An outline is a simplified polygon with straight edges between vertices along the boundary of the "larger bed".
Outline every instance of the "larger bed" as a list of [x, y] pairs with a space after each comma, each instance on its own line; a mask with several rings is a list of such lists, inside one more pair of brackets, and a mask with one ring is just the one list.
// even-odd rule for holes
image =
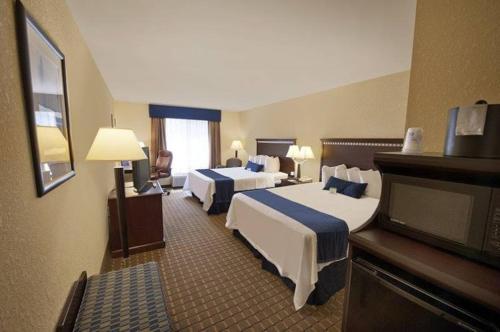
[[[324, 182], [315, 183], [242, 193], [234, 195], [228, 212], [226, 227], [234, 230], [236, 235], [240, 236], [263, 261], [263, 267], [282, 276], [294, 291], [293, 301], [296, 310], [300, 309], [306, 302], [312, 304], [323, 304], [332, 295], [344, 287], [347, 249], [347, 235], [369, 222], [376, 211], [379, 202], [378, 198], [364, 196], [358, 199], [340, 194], [333, 194], [323, 188]], [[348, 167], [358, 166], [363, 169], [374, 168], [372, 161], [374, 151], [394, 151], [401, 148], [401, 139], [329, 139], [322, 141], [322, 166], [332, 166], [344, 164]], [[311, 216], [316, 217], [316, 224], [329, 223], [334, 226], [338, 221], [336, 234], [328, 238], [305, 222]]]
[[274, 157], [279, 161], [279, 167], [271, 172], [253, 172], [242, 167], [195, 170], [188, 173], [183, 189], [190, 192], [199, 199], [202, 204], [203, 209], [209, 213], [218, 213], [227, 212], [230, 204], [233, 193], [264, 188], [271, 188], [278, 184], [284, 179], [288, 178], [289, 174], [294, 170], [293, 160], [285, 157], [289, 146], [295, 144], [295, 139], [256, 139], [257, 148], [256, 151], [258, 155]]

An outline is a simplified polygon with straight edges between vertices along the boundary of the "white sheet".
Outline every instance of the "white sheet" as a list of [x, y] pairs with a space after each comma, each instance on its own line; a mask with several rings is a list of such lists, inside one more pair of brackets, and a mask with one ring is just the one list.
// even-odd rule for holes
[[[290, 278], [296, 285], [293, 301], [296, 310], [300, 309], [306, 302], [309, 295], [314, 289], [314, 285], [318, 279], [318, 273], [326, 264], [317, 264], [317, 243], [316, 234], [304, 225], [269, 207], [243, 194], [235, 194], [233, 198], [227, 216], [226, 228], [237, 229], [262, 255], [276, 266], [282, 276]], [[350, 231], [354, 231], [368, 222], [374, 214], [379, 202], [378, 199], [367, 197], [356, 199], [340, 194], [332, 194], [322, 189], [322, 183], [312, 183], [271, 189], [271, 191], [283, 197], [344, 220], [347, 224]]]
[[[227, 168], [211, 169], [214, 171], [222, 175], [232, 178], [234, 181], [234, 192], [240, 191], [267, 188], [275, 187], [274, 173], [256, 172], [249, 171], [241, 167], [236, 167], [234, 168]], [[183, 190], [190, 191], [198, 197], [203, 203], [203, 210], [208, 211], [213, 202], [213, 196], [215, 192], [215, 181], [212, 179], [196, 171], [192, 171], [188, 173], [183, 189]]]
[[272, 175], [274, 179], [274, 183], [276, 184], [278, 184], [282, 181], [281, 180], [289, 178], [287, 173], [280, 172], [276, 172], [274, 173], [267, 173]]

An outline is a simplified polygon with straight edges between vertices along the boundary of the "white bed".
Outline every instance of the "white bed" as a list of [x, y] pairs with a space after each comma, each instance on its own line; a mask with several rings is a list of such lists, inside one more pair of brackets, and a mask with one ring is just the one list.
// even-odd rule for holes
[[[257, 250], [269, 261], [275, 265], [281, 275], [292, 280], [296, 286], [293, 300], [296, 311], [305, 304], [310, 293], [314, 290], [315, 284], [318, 280], [318, 272], [333, 261], [321, 264], [317, 264], [317, 249], [316, 234], [309, 228], [282, 213], [243, 194], [235, 194], [233, 198], [227, 216], [226, 227], [240, 232], [253, 247]], [[344, 220], [347, 224], [351, 232], [365, 225], [373, 216], [380, 200], [365, 196], [359, 199], [352, 198], [341, 194], [333, 194], [323, 189], [322, 182], [269, 189], [274, 193], [288, 199], [322, 212]]]
[[[280, 183], [282, 179], [286, 179], [288, 174], [281, 172], [275, 172], [271, 173], [267, 172], [253, 172], [241, 167], [237, 167], [233, 168], [225, 168], [211, 169], [214, 171], [222, 175], [234, 179], [234, 192], [257, 189], [267, 188], [271, 188]], [[213, 203], [213, 196], [215, 193], [215, 181], [211, 178], [204, 175], [196, 171], [192, 171], [188, 173], [183, 189], [183, 190], [192, 192], [203, 204], [203, 210], [208, 211]]]

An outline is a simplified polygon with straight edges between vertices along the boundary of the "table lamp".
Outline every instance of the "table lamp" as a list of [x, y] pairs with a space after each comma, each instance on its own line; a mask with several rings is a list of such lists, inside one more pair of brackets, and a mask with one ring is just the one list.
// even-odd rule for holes
[[287, 153], [286, 157], [291, 158], [297, 163], [297, 172], [296, 176], [300, 181], [300, 179], [305, 180], [309, 180], [309, 178], [301, 178], [301, 164], [303, 164], [306, 160], [310, 159], [314, 159], [314, 155], [310, 146], [304, 146], [300, 149], [298, 145], [291, 145]]
[[241, 141], [237, 140], [233, 140], [230, 148], [233, 150], [235, 150], [235, 158], [238, 158], [238, 150], [243, 149], [243, 145], [242, 145]]
[[128, 238], [127, 223], [125, 209], [125, 194], [123, 166], [121, 165], [121, 161], [126, 160], [140, 160], [147, 159], [133, 131], [128, 129], [108, 128], [101, 128], [100, 127], [85, 160], [98, 161], [113, 161], [117, 162], [114, 169], [116, 192], [118, 215], [118, 223], [123, 256], [126, 259], [129, 255]]

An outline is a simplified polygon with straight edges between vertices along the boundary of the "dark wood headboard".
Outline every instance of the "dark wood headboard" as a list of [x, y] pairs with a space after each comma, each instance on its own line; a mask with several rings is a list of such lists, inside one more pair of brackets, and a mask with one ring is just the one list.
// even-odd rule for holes
[[290, 158], [286, 157], [287, 152], [290, 145], [296, 145], [296, 139], [283, 139], [257, 138], [256, 141], [257, 148], [256, 151], [257, 155], [266, 155], [275, 157], [279, 157], [280, 161], [280, 172], [283, 172], [289, 174], [295, 170], [295, 166], [294, 161]]
[[373, 157], [375, 152], [391, 152], [400, 151], [403, 145], [403, 138], [329, 138], [325, 139], [321, 139], [322, 149], [320, 171], [320, 178], [322, 165], [333, 166], [344, 164], [348, 167], [358, 167], [363, 170], [376, 168], [373, 162]]

